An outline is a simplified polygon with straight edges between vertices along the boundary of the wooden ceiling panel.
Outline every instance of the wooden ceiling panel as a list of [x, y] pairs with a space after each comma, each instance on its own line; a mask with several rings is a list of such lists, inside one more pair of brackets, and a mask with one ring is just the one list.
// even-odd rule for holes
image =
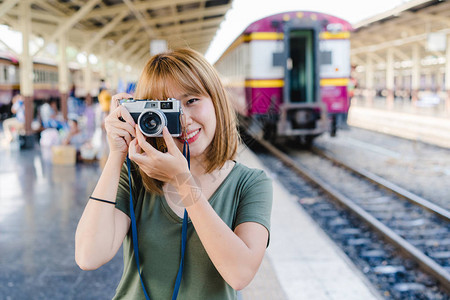
[[[56, 42], [60, 36], [65, 35], [69, 40], [69, 45], [77, 46], [85, 44], [94, 54], [99, 44], [107, 44], [110, 49], [115, 45], [120, 44], [116, 49], [123, 47], [131, 41], [142, 41], [142, 45], [148, 45], [152, 39], [167, 39], [170, 46], [188, 45], [200, 52], [205, 52], [226, 13], [230, 9], [232, 0], [29, 0], [32, 12], [33, 34], [49, 39], [47, 43]], [[0, 0], [0, 24], [6, 24], [17, 30], [21, 13], [18, 4], [19, 0]]]

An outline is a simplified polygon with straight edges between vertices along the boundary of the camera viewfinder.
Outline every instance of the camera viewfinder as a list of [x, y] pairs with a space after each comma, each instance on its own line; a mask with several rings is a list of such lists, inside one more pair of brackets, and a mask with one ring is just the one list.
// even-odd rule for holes
[[161, 109], [172, 109], [173, 107], [173, 103], [171, 102], [161, 102]]

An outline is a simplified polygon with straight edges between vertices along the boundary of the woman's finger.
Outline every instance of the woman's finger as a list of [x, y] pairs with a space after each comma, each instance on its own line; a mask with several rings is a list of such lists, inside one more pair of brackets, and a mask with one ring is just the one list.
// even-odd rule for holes
[[126, 122], [123, 122], [117, 119], [115, 120], [111, 120], [110, 122], [114, 127], [123, 129], [127, 131], [132, 137], [136, 136], [136, 134], [135, 127], [130, 124]]
[[110, 111], [112, 111], [116, 109], [120, 104], [119, 105], [119, 101], [123, 99], [132, 98], [133, 96], [127, 93], [120, 93], [113, 96], [112, 96], [110, 104]]
[[123, 129], [119, 128], [115, 128], [110, 132], [110, 136], [115, 137], [119, 137], [124, 138], [129, 137], [131, 142], [131, 136], [129, 132]]
[[127, 146], [129, 146], [131, 142], [132, 138], [130, 135], [125, 135], [124, 138], [126, 142]]
[[175, 143], [166, 126], [163, 129], [163, 137], [168, 149], [168, 152], [173, 155], [179, 153], [179, 150]]
[[130, 142], [130, 145], [128, 151], [129, 158], [138, 164], [140, 168], [144, 169], [146, 165], [146, 161], [148, 164], [148, 156], [145, 152], [141, 152], [141, 149], [139, 145], [136, 140], [137, 139], [135, 139]]
[[126, 123], [130, 124], [134, 127], [136, 124], [134, 120], [129, 112], [124, 106], [120, 105], [121, 106], [117, 109], [118, 117], [118, 118], [122, 118]]
[[145, 152], [149, 155], [158, 155], [160, 152], [154, 148], [151, 144], [147, 142], [146, 138], [142, 133], [136, 126], [135, 128], [137, 141], [139, 145], [142, 149]]

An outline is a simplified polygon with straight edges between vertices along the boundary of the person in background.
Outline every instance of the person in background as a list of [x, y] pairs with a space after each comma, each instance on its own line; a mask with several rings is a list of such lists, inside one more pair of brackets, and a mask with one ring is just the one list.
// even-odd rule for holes
[[[186, 253], [178, 299], [237, 299], [237, 291], [249, 284], [258, 270], [269, 242], [270, 217], [272, 202], [272, 182], [262, 170], [252, 169], [234, 160], [239, 142], [235, 116], [231, 103], [216, 71], [200, 53], [190, 49], [179, 49], [154, 56], [147, 62], [136, 86], [135, 99], [163, 99], [174, 98], [180, 101], [183, 111], [182, 136], [175, 138], [168, 131], [167, 127], [163, 127], [163, 140], [167, 147], [167, 152], [161, 152], [152, 146], [135, 123], [126, 107], [119, 104], [119, 100], [129, 98], [130, 94], [123, 93], [115, 95], [111, 103], [111, 112], [105, 120], [105, 126], [110, 152], [101, 175], [80, 219], [75, 236], [75, 260], [82, 270], [97, 269], [112, 259], [123, 243], [124, 272], [113, 299], [145, 299], [138, 272], [142, 272], [143, 284], [152, 299], [171, 299], [180, 264], [182, 223], [187, 224], [186, 239]], [[139, 249], [134, 249], [131, 233], [130, 195], [133, 203], [137, 222]], [[185, 142], [189, 142], [190, 154], [190, 167], [181, 150]], [[127, 153], [132, 162], [130, 183], [125, 160]], [[142, 264], [138, 269], [133, 257], [138, 250]], [[182, 218], [186, 211], [190, 219]]]
[[6, 140], [9, 143], [15, 139], [20, 134], [22, 134], [25, 128], [25, 110], [24, 99], [22, 95], [18, 94], [12, 98], [12, 103], [11, 110], [13, 117], [3, 121], [3, 128]]
[[101, 87], [100, 90], [100, 92], [98, 96], [98, 100], [102, 111], [102, 116], [103, 114], [102, 120], [109, 114], [110, 110], [111, 95], [106, 87]]
[[39, 112], [41, 120], [42, 127], [45, 129], [50, 128], [55, 128], [59, 130], [60, 129], [65, 128], [65, 124], [66, 125], [62, 116], [59, 112], [56, 100], [50, 100], [41, 105]]
[[64, 145], [72, 145], [79, 151], [81, 147], [87, 140], [85, 135], [80, 129], [78, 125], [78, 121], [73, 119], [72, 119], [68, 121], [69, 129], [69, 130], [66, 136], [62, 141], [63, 146]]

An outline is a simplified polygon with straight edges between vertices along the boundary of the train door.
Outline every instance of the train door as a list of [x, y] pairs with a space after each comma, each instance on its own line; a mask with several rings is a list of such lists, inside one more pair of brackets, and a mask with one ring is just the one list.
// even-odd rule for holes
[[285, 27], [285, 42], [287, 58], [285, 80], [285, 88], [284, 92], [285, 98], [285, 102], [294, 103], [313, 103], [318, 101], [319, 83], [317, 58], [318, 52], [318, 36], [319, 32], [317, 27], [306, 27], [295, 25]]
[[294, 19], [284, 24], [284, 53], [286, 60], [284, 79], [283, 96], [283, 102], [280, 108], [280, 120], [277, 127], [277, 132], [279, 136], [285, 136], [300, 137], [301, 140], [310, 142], [316, 136], [324, 132], [327, 127], [326, 113], [320, 99], [319, 64], [318, 60], [319, 56], [319, 42], [320, 24], [307, 20]]
[[306, 103], [314, 101], [314, 76], [313, 53], [312, 49], [313, 45], [313, 32], [309, 30], [292, 30], [289, 37], [290, 41], [290, 57], [288, 62], [290, 87], [290, 96], [291, 102], [302, 102]]

